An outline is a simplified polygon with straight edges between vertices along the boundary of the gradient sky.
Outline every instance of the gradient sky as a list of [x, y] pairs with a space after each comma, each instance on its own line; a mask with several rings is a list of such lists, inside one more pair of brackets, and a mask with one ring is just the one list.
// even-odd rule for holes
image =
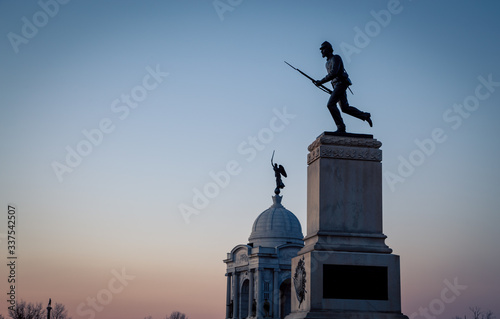
[[[178, 309], [193, 319], [213, 319], [225, 316], [225, 256], [236, 244], [246, 244], [254, 218], [272, 204], [274, 179], [269, 160], [274, 149], [276, 159], [289, 173], [282, 203], [306, 226], [306, 148], [322, 132], [336, 129], [326, 107], [328, 96], [283, 63], [284, 59], [318, 79], [327, 74], [318, 47], [327, 39], [342, 58], [354, 84], [351, 104], [371, 113], [375, 127], [345, 115], [348, 132], [369, 133], [383, 143], [384, 232], [388, 237], [386, 243], [401, 257], [402, 311], [407, 315], [418, 314], [419, 309], [444, 305], [436, 319], [465, 314], [469, 306], [479, 306], [500, 315], [500, 231], [500, 171], [497, 163], [500, 153], [495, 137], [500, 131], [499, 3], [495, 1], [230, 1], [144, 1], [71, 1], [56, 6], [54, 0], [31, 1], [0, 1], [0, 88], [0, 255], [2, 259], [0, 313], [6, 315], [7, 269], [7, 206], [12, 203], [17, 209], [17, 299], [47, 304], [48, 298], [65, 305], [73, 319], [89, 317], [88, 298], [109, 298], [105, 290], [116, 291], [95, 318], [141, 319], [150, 314], [156, 319]], [[206, 202], [197, 201], [198, 212], [184, 219], [179, 207], [192, 207], [196, 192], [212, 192]], [[449, 304], [441, 302], [445, 281], [465, 286]], [[233, 175], [221, 187], [213, 188], [213, 176], [229, 169]], [[58, 178], [53, 165], [67, 165], [68, 155], [73, 167]], [[67, 154], [78, 148], [87, 154], [78, 161]], [[125, 285], [116, 279], [116, 273], [126, 273]], [[82, 131], [94, 136], [93, 145]], [[218, 12], [214, 4], [230, 9]]]

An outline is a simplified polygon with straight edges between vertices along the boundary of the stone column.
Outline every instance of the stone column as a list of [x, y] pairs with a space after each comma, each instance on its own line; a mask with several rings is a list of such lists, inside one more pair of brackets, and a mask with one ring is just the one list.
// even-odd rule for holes
[[305, 238], [305, 247], [300, 251], [303, 253], [314, 250], [356, 251], [363, 252], [391, 253], [393, 251], [383, 243], [386, 237], [382, 232], [382, 152], [379, 148], [383, 144], [370, 136], [350, 134], [352, 136], [340, 136], [325, 131], [309, 146], [308, 163], [307, 216], [307, 234]]
[[257, 300], [256, 319], [260, 319], [264, 318], [263, 307], [264, 299], [263, 301], [264, 279], [263, 268], [258, 268], [257, 279]]
[[279, 302], [279, 268], [275, 268], [274, 271], [273, 275], [274, 279], [273, 286], [273, 312], [272, 317], [275, 318], [279, 318], [279, 311], [280, 307]]
[[248, 309], [248, 317], [251, 317], [252, 311], [254, 292], [254, 272], [251, 270], [249, 270], [249, 290]]
[[369, 135], [323, 132], [309, 147], [307, 176], [307, 234], [305, 238], [305, 245], [292, 260], [292, 276], [297, 275], [297, 280], [292, 280], [292, 291], [298, 291], [291, 301], [292, 313], [285, 319], [325, 318], [332, 319], [359, 319], [363, 318], [378, 319], [409, 319], [401, 313], [399, 256], [392, 254], [392, 250], [385, 244], [386, 237], [382, 231], [382, 158], [381, 143]]
[[227, 278], [227, 284], [226, 303], [226, 318], [229, 319], [230, 317], [230, 310], [231, 292], [231, 273], [228, 273], [226, 274]]
[[239, 308], [238, 304], [239, 296], [239, 277], [238, 273], [234, 272], [233, 279], [233, 318], [239, 318]]

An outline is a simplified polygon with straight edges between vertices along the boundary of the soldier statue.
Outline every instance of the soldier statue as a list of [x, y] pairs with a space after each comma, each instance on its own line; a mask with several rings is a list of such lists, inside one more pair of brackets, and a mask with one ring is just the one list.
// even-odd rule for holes
[[312, 81], [316, 86], [320, 87], [326, 82], [331, 81], [333, 88], [331, 95], [327, 104], [329, 110], [337, 127], [337, 132], [342, 133], [346, 132], [346, 127], [341, 116], [341, 114], [337, 107], [338, 102], [342, 111], [343, 112], [367, 122], [371, 128], [373, 124], [372, 122], [370, 113], [363, 112], [353, 106], [349, 106], [346, 91], [352, 83], [351, 82], [347, 73], [344, 68], [342, 60], [339, 55], [334, 55], [332, 45], [326, 41], [321, 44], [320, 50], [322, 54], [322, 57], [327, 58], [326, 67], [328, 74], [323, 79]]

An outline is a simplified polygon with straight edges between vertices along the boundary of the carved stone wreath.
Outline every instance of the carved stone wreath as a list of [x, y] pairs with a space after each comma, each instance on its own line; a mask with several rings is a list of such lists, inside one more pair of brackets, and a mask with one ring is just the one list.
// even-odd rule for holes
[[306, 286], [306, 272], [305, 267], [304, 256], [303, 255], [302, 259], [299, 259], [295, 272], [293, 279], [294, 286], [295, 288], [296, 294], [299, 304], [298, 308], [300, 309], [301, 304], [305, 299], [305, 294], [307, 293]]

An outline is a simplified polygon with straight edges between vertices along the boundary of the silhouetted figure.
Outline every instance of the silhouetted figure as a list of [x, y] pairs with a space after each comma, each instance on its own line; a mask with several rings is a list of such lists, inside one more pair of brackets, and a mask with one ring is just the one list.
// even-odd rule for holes
[[347, 97], [346, 91], [352, 83], [349, 78], [347, 73], [345, 70], [341, 56], [333, 54], [333, 48], [329, 42], [325, 41], [321, 45], [320, 49], [322, 56], [327, 59], [326, 66], [328, 73], [324, 78], [313, 82], [317, 87], [329, 81], [331, 81], [333, 88], [329, 101], [328, 101], [327, 106], [334, 120], [337, 127], [337, 132], [342, 133], [346, 131], [346, 127], [341, 116], [340, 112], [337, 107], [338, 102], [342, 111], [343, 112], [367, 122], [372, 127], [373, 123], [372, 123], [370, 113], [363, 112], [356, 108], [349, 105]]
[[282, 181], [281, 176], [287, 177], [286, 171], [282, 165], [277, 166], [279, 165], [277, 163], [273, 163], [274, 151], [271, 159], [271, 163], [275, 174], [276, 182], [275, 194], [278, 195], [280, 194], [280, 189], [283, 189], [285, 186], [283, 182]]
[[269, 317], [270, 315], [270, 304], [268, 300], [266, 299], [264, 302], [263, 306], [264, 314], [265, 317]]

